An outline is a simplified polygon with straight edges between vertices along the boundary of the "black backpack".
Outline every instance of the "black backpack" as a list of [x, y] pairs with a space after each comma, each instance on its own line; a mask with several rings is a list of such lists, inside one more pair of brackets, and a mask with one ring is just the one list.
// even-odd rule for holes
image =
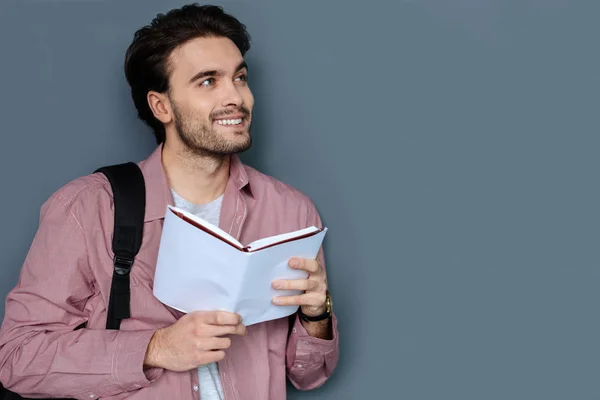
[[[102, 167], [95, 171], [104, 173], [110, 182], [113, 193], [114, 203], [114, 227], [112, 243], [112, 248], [114, 255], [114, 267], [107, 316], [106, 329], [119, 329], [122, 320], [130, 317], [130, 282], [129, 275], [134, 259], [138, 252], [142, 243], [144, 215], [146, 202], [144, 178], [138, 166], [132, 162]], [[9, 391], [0, 382], [0, 400], [24, 400], [28, 399]], [[85, 323], [76, 328], [77, 329], [84, 327]]]

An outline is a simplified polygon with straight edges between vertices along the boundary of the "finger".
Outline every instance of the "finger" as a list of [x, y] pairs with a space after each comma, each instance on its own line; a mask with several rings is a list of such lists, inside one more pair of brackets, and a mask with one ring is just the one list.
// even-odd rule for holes
[[319, 288], [319, 282], [315, 280], [311, 279], [299, 279], [297, 280], [277, 280], [273, 282], [273, 288], [283, 290], [293, 290], [314, 291]]
[[239, 324], [233, 333], [241, 336], [245, 336], [247, 332], [247, 329], [245, 325], [243, 324]]
[[203, 321], [207, 324], [216, 325], [228, 325], [237, 326], [242, 322], [241, 317], [239, 314], [222, 311], [214, 311], [216, 312], [211, 312], [206, 315], [206, 319]]
[[233, 334], [244, 336], [246, 333], [246, 327], [242, 323], [236, 326], [230, 325], [207, 325], [207, 336], [212, 336], [212, 337], [228, 335]]
[[200, 346], [205, 350], [223, 350], [229, 348], [231, 345], [231, 339], [227, 337], [216, 337], [212, 338], [206, 339], [200, 342]]
[[203, 364], [207, 364], [220, 361], [225, 358], [225, 352], [222, 350], [215, 350], [213, 351], [206, 352], [204, 353]]
[[289, 266], [294, 269], [298, 269], [307, 271], [312, 274], [317, 274], [320, 270], [320, 266], [317, 260], [298, 258], [292, 258], [289, 262]]
[[310, 306], [317, 307], [322, 306], [325, 302], [326, 295], [324, 294], [311, 292], [306, 294], [291, 296], [278, 296], [273, 298], [273, 303], [277, 305], [287, 305]]

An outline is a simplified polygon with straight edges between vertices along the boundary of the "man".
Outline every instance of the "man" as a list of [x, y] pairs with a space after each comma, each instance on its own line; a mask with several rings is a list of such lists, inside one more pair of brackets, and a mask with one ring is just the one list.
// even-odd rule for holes
[[180, 206], [220, 226], [243, 243], [313, 225], [321, 226], [320, 218], [311, 200], [295, 189], [242, 164], [237, 154], [251, 147], [250, 130], [254, 100], [248, 84], [248, 69], [243, 58], [250, 45], [244, 25], [218, 7], [189, 5], [160, 16], [138, 31], [126, 54], [125, 71], [139, 117], [153, 129], [159, 145], [149, 158], [139, 163], [146, 182], [147, 190], [143, 243], [131, 271], [131, 318], [122, 321], [120, 330], [104, 330], [113, 267], [111, 245], [113, 221], [112, 188], [102, 173], [81, 177], [60, 188], [42, 207], [39, 228], [24, 264], [17, 287], [7, 295], [5, 317], [0, 333], [0, 381], [9, 389], [24, 396], [58, 396], [82, 399], [227, 399], [254, 400], [285, 399], [286, 375], [297, 388], [307, 390], [323, 385], [336, 366], [338, 357], [338, 336], [336, 318], [330, 311], [323, 252], [315, 259], [290, 259], [290, 267], [309, 271], [309, 279], [272, 282], [274, 288], [304, 290], [299, 296], [278, 296], [272, 301], [277, 305], [300, 305], [298, 314], [245, 327], [237, 314], [222, 312], [194, 312], [184, 315], [160, 303], [151, 293], [163, 219], [168, 204]]

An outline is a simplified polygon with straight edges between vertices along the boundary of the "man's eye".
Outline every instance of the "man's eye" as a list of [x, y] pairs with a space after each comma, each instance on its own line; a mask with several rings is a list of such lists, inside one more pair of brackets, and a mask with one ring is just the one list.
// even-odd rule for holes
[[237, 80], [246, 82], [247, 80], [247, 75], [244, 74], [244, 75], [237, 76], [239, 77], [235, 79]]
[[212, 85], [215, 81], [215, 79], [213, 78], [209, 78], [203, 81], [202, 81], [200, 85], [203, 86], [208, 86]]

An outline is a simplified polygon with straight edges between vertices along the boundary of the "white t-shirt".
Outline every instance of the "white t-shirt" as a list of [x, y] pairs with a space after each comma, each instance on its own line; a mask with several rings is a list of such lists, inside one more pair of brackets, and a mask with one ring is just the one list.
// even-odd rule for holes
[[[200, 391], [200, 398], [203, 400], [223, 400], [224, 396], [217, 363], [209, 363], [198, 368], [198, 372]], [[175, 206], [190, 212], [216, 226], [219, 226], [219, 221], [223, 195], [209, 203], [199, 205], [189, 202], [181, 197], [176, 192], [172, 190]]]

